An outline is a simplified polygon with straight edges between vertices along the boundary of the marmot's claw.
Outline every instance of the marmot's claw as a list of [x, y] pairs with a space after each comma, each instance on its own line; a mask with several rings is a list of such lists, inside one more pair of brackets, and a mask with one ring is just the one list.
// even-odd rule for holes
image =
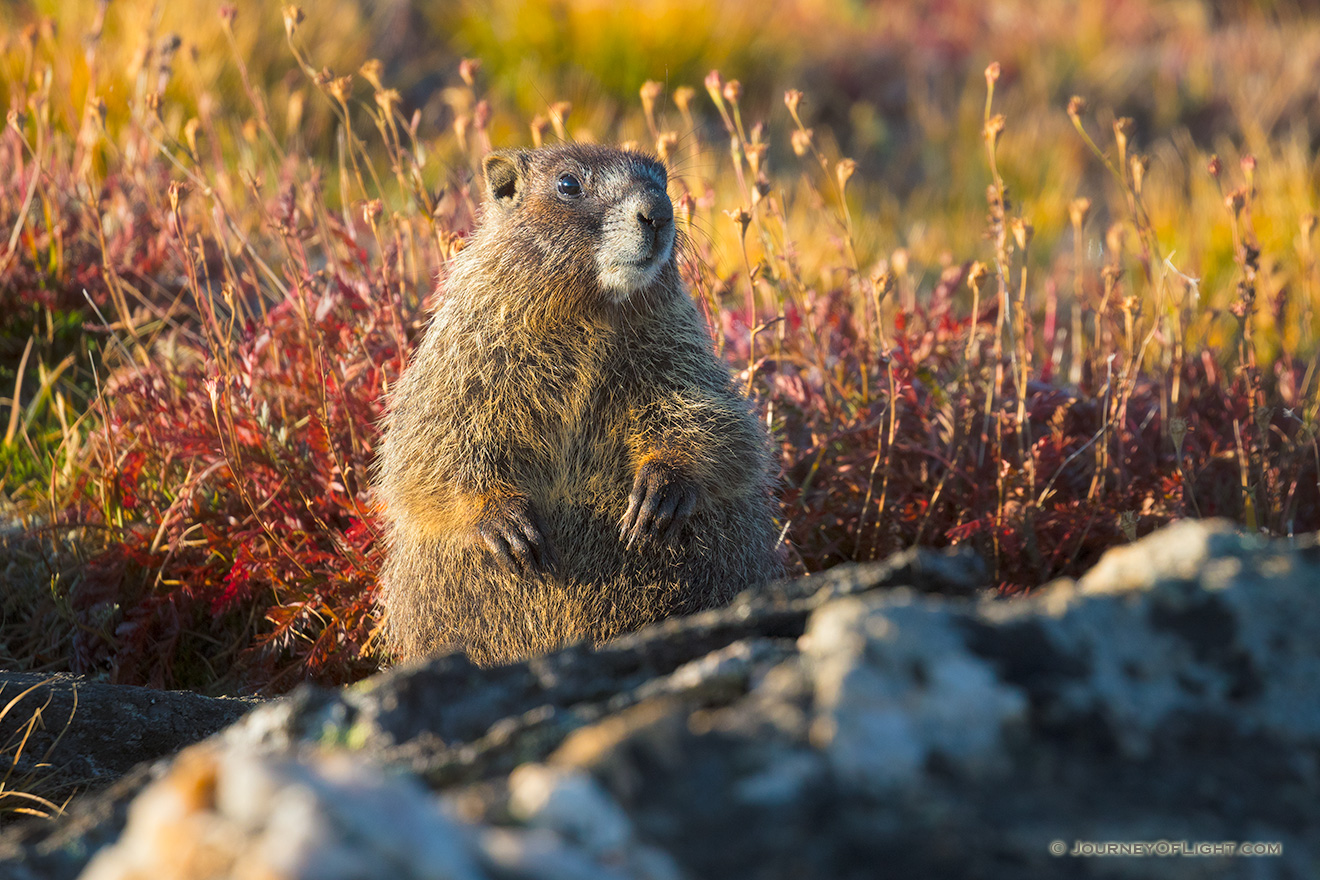
[[695, 508], [698, 496], [696, 487], [673, 468], [657, 461], [651, 461], [641, 467], [636, 476], [628, 507], [620, 523], [620, 540], [625, 540], [629, 550], [640, 540], [648, 537], [660, 544], [671, 542]]
[[545, 535], [547, 531], [525, 498], [516, 496], [490, 506], [476, 525], [476, 532], [501, 568], [513, 575], [532, 578], [540, 578], [553, 573], [558, 567], [558, 556]]
[[488, 523], [479, 523], [476, 527], [476, 531], [490, 553], [503, 570], [515, 575], [517, 571], [516, 562], [512, 556], [507, 542], [500, 532]]
[[[659, 539], [661, 543], [669, 543], [676, 540], [681, 527], [687, 520], [695, 509], [697, 498], [697, 493], [691, 490], [684, 493], [676, 505], [674, 512], [665, 525], [663, 531], [659, 533]], [[661, 527], [657, 525], [657, 533]]]

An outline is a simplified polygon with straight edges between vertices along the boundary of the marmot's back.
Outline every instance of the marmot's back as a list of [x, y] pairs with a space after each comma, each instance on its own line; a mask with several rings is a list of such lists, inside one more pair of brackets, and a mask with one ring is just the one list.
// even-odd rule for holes
[[511, 660], [584, 638], [597, 642], [666, 616], [716, 605], [776, 574], [768, 444], [764, 429], [714, 353], [703, 320], [680, 284], [675, 262], [675, 231], [663, 166], [639, 154], [597, 147], [569, 146], [536, 151], [492, 154], [483, 165], [488, 194], [482, 225], [454, 262], [442, 302], [392, 398], [376, 481], [389, 523], [389, 545], [382, 581], [388, 640], [399, 659], [459, 648], [483, 664]]

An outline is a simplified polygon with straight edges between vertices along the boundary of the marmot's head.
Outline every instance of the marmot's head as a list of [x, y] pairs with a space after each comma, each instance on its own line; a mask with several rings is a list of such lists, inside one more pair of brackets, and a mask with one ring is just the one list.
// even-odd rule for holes
[[561, 284], [572, 278], [577, 285], [588, 284], [616, 304], [651, 285], [674, 261], [675, 229], [672, 204], [666, 190], [668, 173], [662, 164], [640, 153], [590, 145], [566, 145], [537, 150], [493, 152], [484, 159], [483, 168], [488, 197], [484, 225], [493, 226], [494, 239], [529, 261], [527, 268], [554, 276]]

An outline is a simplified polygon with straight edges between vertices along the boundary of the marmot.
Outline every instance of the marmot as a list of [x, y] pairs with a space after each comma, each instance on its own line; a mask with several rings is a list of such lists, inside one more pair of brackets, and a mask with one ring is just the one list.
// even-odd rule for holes
[[768, 434], [713, 349], [707, 325], [680, 281], [675, 252], [677, 235], [664, 165], [640, 153], [595, 146], [567, 145], [535, 150], [494, 152], [483, 159], [485, 197], [479, 226], [452, 263], [441, 302], [391, 397], [376, 477], [389, 533], [381, 584], [387, 641], [399, 661], [459, 649], [482, 666], [512, 661], [583, 639], [597, 643], [667, 616], [715, 606], [777, 574]]

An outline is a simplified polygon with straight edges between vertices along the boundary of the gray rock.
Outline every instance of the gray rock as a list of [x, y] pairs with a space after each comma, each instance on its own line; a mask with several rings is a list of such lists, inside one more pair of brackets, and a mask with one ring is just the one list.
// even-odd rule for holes
[[344, 752], [303, 759], [284, 759], [248, 752], [241, 747], [216, 743], [199, 746], [180, 756], [165, 776], [149, 785], [133, 802], [125, 829], [117, 842], [99, 852], [81, 876], [88, 880], [164, 880], [207, 877], [277, 877], [306, 880], [484, 880], [460, 826], [442, 815], [438, 805], [413, 779], [391, 775]]
[[[241, 843], [289, 876], [348, 864], [365, 876], [381, 864], [410, 866], [431, 828], [448, 852], [427, 857], [496, 880], [547, 878], [870, 878], [876, 876], [1017, 878], [1056, 877], [1310, 878], [1320, 875], [1320, 552], [1314, 539], [1269, 542], [1215, 522], [1178, 524], [1109, 554], [1083, 580], [1052, 584], [1025, 598], [1003, 601], [981, 596], [982, 572], [967, 556], [913, 551], [876, 565], [845, 567], [741, 596], [728, 608], [664, 622], [593, 651], [581, 646], [499, 669], [478, 670], [458, 656], [393, 670], [341, 692], [307, 689], [260, 709], [207, 744], [218, 783], [199, 824], [177, 838]], [[144, 806], [124, 830], [122, 807], [134, 789], [94, 797], [44, 836], [0, 835], [0, 877], [74, 877], [106, 840], [157, 839], [168, 820]], [[1087, 857], [1066, 852], [1108, 842], [1146, 842], [1167, 855]], [[1222, 840], [1279, 846], [1269, 855], [1204, 854]], [[162, 782], [179, 789], [180, 760]]]
[[593, 854], [606, 856], [624, 850], [633, 839], [632, 825], [626, 814], [610, 796], [586, 773], [565, 767], [551, 767], [539, 764], [524, 764], [514, 770], [509, 779], [510, 795], [509, 808], [513, 816], [531, 826], [547, 828], [571, 840]]
[[256, 704], [253, 700], [209, 697], [182, 691], [163, 691], [140, 687], [111, 685], [68, 674], [0, 673], [0, 744], [25, 741], [22, 749], [0, 751], [0, 770], [13, 782], [24, 779], [24, 788], [58, 804], [75, 792], [102, 787], [120, 778], [137, 765], [169, 755], [233, 723]]
[[880, 791], [920, 781], [930, 761], [938, 759], [970, 772], [1001, 753], [1001, 731], [1024, 720], [1028, 702], [1022, 689], [999, 682], [991, 664], [970, 652], [956, 626], [957, 616], [937, 602], [916, 603], [908, 591], [830, 601], [814, 612], [802, 641], [802, 660], [814, 688], [816, 716], [811, 729], [811, 743], [826, 752], [836, 774], [845, 784], [869, 786]]

